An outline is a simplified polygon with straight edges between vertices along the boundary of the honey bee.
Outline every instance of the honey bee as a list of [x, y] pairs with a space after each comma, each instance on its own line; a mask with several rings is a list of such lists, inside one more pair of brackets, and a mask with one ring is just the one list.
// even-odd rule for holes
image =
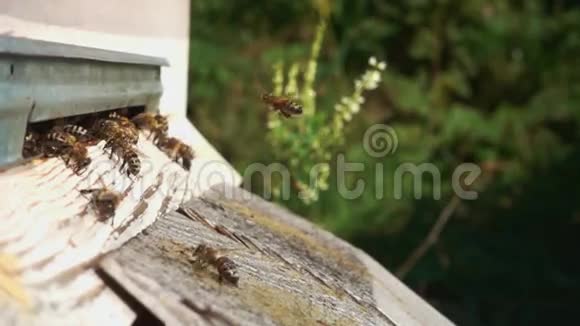
[[43, 150], [46, 156], [50, 157], [62, 155], [66, 151], [76, 143], [76, 138], [72, 135], [58, 128], [53, 128], [46, 136], [43, 145]]
[[81, 174], [87, 169], [91, 162], [91, 158], [88, 156], [88, 152], [85, 143], [75, 142], [72, 146], [68, 147], [64, 153], [63, 158], [67, 166], [70, 166], [72, 160], [72, 166], [73, 172], [77, 174]]
[[159, 140], [157, 144], [158, 148], [165, 152], [168, 157], [175, 162], [179, 162], [181, 159], [181, 163], [184, 168], [189, 171], [191, 166], [191, 162], [194, 157], [194, 153], [191, 147], [180, 140], [174, 137], [168, 137], [162, 136]]
[[287, 119], [293, 115], [298, 115], [303, 113], [303, 107], [295, 101], [288, 97], [284, 96], [276, 96], [270, 93], [265, 93], [267, 94], [263, 94], [261, 98], [263, 102], [270, 106], [274, 111], [277, 111]]
[[116, 112], [111, 112], [108, 116], [109, 119], [115, 121], [122, 130], [121, 132], [126, 136], [127, 141], [133, 144], [137, 144], [139, 135], [138, 130], [133, 122], [127, 118], [121, 115]]
[[217, 250], [204, 244], [200, 244], [194, 249], [193, 256], [197, 258], [196, 262], [200, 264], [203, 267], [207, 265], [212, 265], [217, 269], [219, 276], [219, 280], [221, 283], [224, 279], [232, 284], [237, 286], [239, 279], [237, 270], [237, 266], [231, 259], [227, 257]]
[[66, 132], [74, 136], [78, 140], [88, 140], [90, 137], [88, 130], [78, 125], [71, 124], [67, 124], [62, 127], [62, 131]]
[[111, 112], [106, 116], [110, 119], [115, 120], [120, 120], [124, 118], [127, 119], [126, 117], [120, 115], [119, 113], [115, 112]]
[[132, 122], [137, 126], [137, 128], [150, 131], [150, 136], [153, 135], [153, 139], [154, 143], [157, 143], [159, 139], [167, 134], [168, 128], [168, 122], [167, 117], [157, 114], [149, 112], [144, 112], [132, 118]]
[[24, 158], [26, 158], [38, 155], [42, 153], [41, 140], [40, 134], [36, 132], [32, 131], [28, 131], [25, 137], [24, 141], [22, 154]]
[[111, 120], [105, 119], [100, 119], [95, 121], [92, 129], [94, 134], [100, 139], [104, 140], [106, 143], [104, 147], [104, 150], [110, 149], [111, 150], [109, 158], [112, 158], [115, 146], [121, 146], [124, 140], [121, 136], [121, 132], [120, 128], [117, 123]]
[[92, 131], [95, 135], [97, 137], [103, 140], [107, 141], [111, 139], [116, 138], [119, 134], [118, 128], [118, 124], [111, 120], [105, 119], [99, 119], [94, 122], [92, 127]]
[[141, 163], [139, 158], [135, 150], [129, 145], [117, 145], [112, 149], [123, 163], [122, 163], [120, 168], [121, 172], [125, 171], [128, 177], [132, 175], [136, 176], [139, 174], [141, 167]]
[[[111, 218], [113, 218], [116, 210], [123, 198], [122, 194], [115, 191], [111, 190], [106, 187], [101, 188], [79, 190], [81, 194], [92, 194], [91, 203], [90, 203], [96, 212], [98, 216], [100, 221], [105, 221]], [[112, 225], [114, 222], [112, 219]]]
[[99, 138], [106, 141], [110, 145], [117, 141], [127, 142], [135, 145], [138, 141], [138, 132], [134, 131], [134, 127], [124, 128], [119, 122], [115, 120], [105, 119], [100, 119], [95, 121], [92, 129], [94, 134]]

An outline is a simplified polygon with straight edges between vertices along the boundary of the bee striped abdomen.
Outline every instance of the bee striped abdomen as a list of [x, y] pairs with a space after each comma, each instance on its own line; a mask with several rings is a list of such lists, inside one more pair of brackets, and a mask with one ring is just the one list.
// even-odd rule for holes
[[113, 112], [109, 113], [107, 117], [110, 119], [119, 119], [124, 118], [121, 115], [116, 112]]
[[267, 104], [274, 110], [277, 111], [285, 117], [288, 118], [294, 115], [298, 115], [303, 113], [303, 109], [301, 105], [295, 101], [288, 97], [284, 96], [276, 96], [272, 94], [262, 94], [262, 100]]
[[69, 124], [64, 126], [63, 127], [63, 131], [67, 132], [68, 133], [77, 137], [86, 137], [88, 134], [88, 130], [80, 126], [71, 124]]
[[137, 154], [133, 149], [129, 148], [122, 148], [120, 155], [123, 161], [121, 168], [122, 171], [125, 166], [127, 175], [138, 175], [140, 171], [141, 166], [140, 161]]
[[174, 137], [161, 137], [157, 143], [158, 148], [165, 152], [168, 157], [172, 160], [177, 162], [181, 161], [182, 165], [185, 169], [189, 171], [191, 167], [191, 162], [194, 158], [194, 153], [191, 147], [180, 140]]
[[53, 131], [49, 133], [48, 133], [46, 137], [48, 141], [53, 142], [55, 142], [64, 145], [71, 146], [76, 142], [76, 138], [72, 135], [66, 132], [62, 131]]

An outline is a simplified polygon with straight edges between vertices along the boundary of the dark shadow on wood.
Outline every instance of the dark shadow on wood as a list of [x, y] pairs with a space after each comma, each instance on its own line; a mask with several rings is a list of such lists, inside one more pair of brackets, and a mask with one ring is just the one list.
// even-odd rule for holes
[[136, 318], [133, 325], [137, 326], [142, 325], [146, 326], [153, 325], [164, 325], [164, 323], [159, 319], [136, 298], [131, 294], [120, 284], [114, 279], [110, 275], [100, 268], [96, 269], [97, 274], [108, 287], [122, 300], [127, 304], [131, 310], [135, 312]]

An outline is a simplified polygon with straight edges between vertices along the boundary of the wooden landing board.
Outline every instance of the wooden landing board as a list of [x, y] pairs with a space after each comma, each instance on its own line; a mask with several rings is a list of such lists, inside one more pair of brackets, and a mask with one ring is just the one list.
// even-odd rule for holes
[[[213, 185], [225, 181], [203, 177], [209, 174], [231, 174], [224, 164], [214, 163], [213, 159], [200, 155], [193, 161], [191, 171], [186, 171], [178, 164], [171, 161], [142, 134], [137, 147], [142, 166], [140, 176], [130, 178], [118, 171], [119, 163], [110, 159], [103, 151], [104, 142], [88, 148], [92, 162], [88, 170], [79, 177], [65, 166], [60, 158], [38, 160], [0, 172], [0, 320], [2, 324], [28, 324], [91, 325], [95, 324], [128, 325], [134, 320], [135, 314], [115, 295], [104, 284], [94, 272], [93, 267], [104, 254], [118, 248], [166, 213], [177, 208], [179, 204], [201, 193]], [[126, 195], [117, 210], [114, 218], [108, 221], [100, 221], [89, 204], [91, 195], [81, 195], [79, 190], [89, 188], [101, 188], [103, 184]]]
[[[100, 264], [103, 271], [124, 288], [158, 319], [170, 325], [314, 325], [451, 325], [451, 323], [376, 264], [371, 268], [357, 249], [289, 212], [237, 188], [213, 189], [190, 201], [178, 212], [171, 213], [164, 219], [158, 221], [118, 250], [106, 256]], [[202, 243], [221, 250], [238, 265], [239, 279], [238, 287], [219, 280], [217, 269], [211, 265], [204, 268], [191, 262], [194, 247]]]

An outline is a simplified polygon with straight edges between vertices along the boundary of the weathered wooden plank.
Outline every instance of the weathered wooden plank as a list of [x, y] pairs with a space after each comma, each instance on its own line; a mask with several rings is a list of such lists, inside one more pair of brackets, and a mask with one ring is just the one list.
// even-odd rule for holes
[[[279, 207], [249, 194], [241, 189], [221, 186], [206, 192], [201, 197], [187, 202], [179, 213], [175, 212], [160, 220], [115, 252], [108, 255], [101, 264], [103, 270], [137, 298], [143, 298], [142, 304], [162, 320], [172, 324], [204, 324], [208, 323], [246, 325], [448, 325], [452, 324], [396, 280], [367, 256], [343, 241]], [[203, 243], [224, 251], [238, 266], [240, 279], [237, 286], [219, 281], [216, 269], [211, 266], [201, 268], [192, 262], [193, 247]]]
[[[13, 320], [10, 324], [43, 324], [78, 325], [79, 320], [86, 324], [101, 324], [104, 320], [117, 321], [113, 324], [130, 324], [136, 315], [94, 274], [93, 266], [103, 255], [118, 248], [168, 211], [176, 209], [181, 202], [199, 194], [210, 186], [216, 180], [207, 180], [201, 185], [196, 177], [205, 170], [216, 172], [215, 165], [208, 168], [208, 162], [213, 162], [214, 158], [200, 155], [195, 159], [189, 172], [176, 163], [171, 161], [142, 133], [137, 148], [142, 165], [140, 176], [130, 178], [118, 171], [120, 163], [110, 159], [103, 151], [104, 141], [88, 149], [92, 161], [89, 170], [80, 176], [76, 175], [58, 158], [32, 161], [0, 172], [0, 221], [0, 304], [7, 309], [0, 309], [0, 321]], [[115, 189], [125, 195], [113, 218], [108, 221], [101, 221], [89, 204], [91, 196], [84, 196], [78, 191], [87, 188], [99, 188], [103, 186]]]

